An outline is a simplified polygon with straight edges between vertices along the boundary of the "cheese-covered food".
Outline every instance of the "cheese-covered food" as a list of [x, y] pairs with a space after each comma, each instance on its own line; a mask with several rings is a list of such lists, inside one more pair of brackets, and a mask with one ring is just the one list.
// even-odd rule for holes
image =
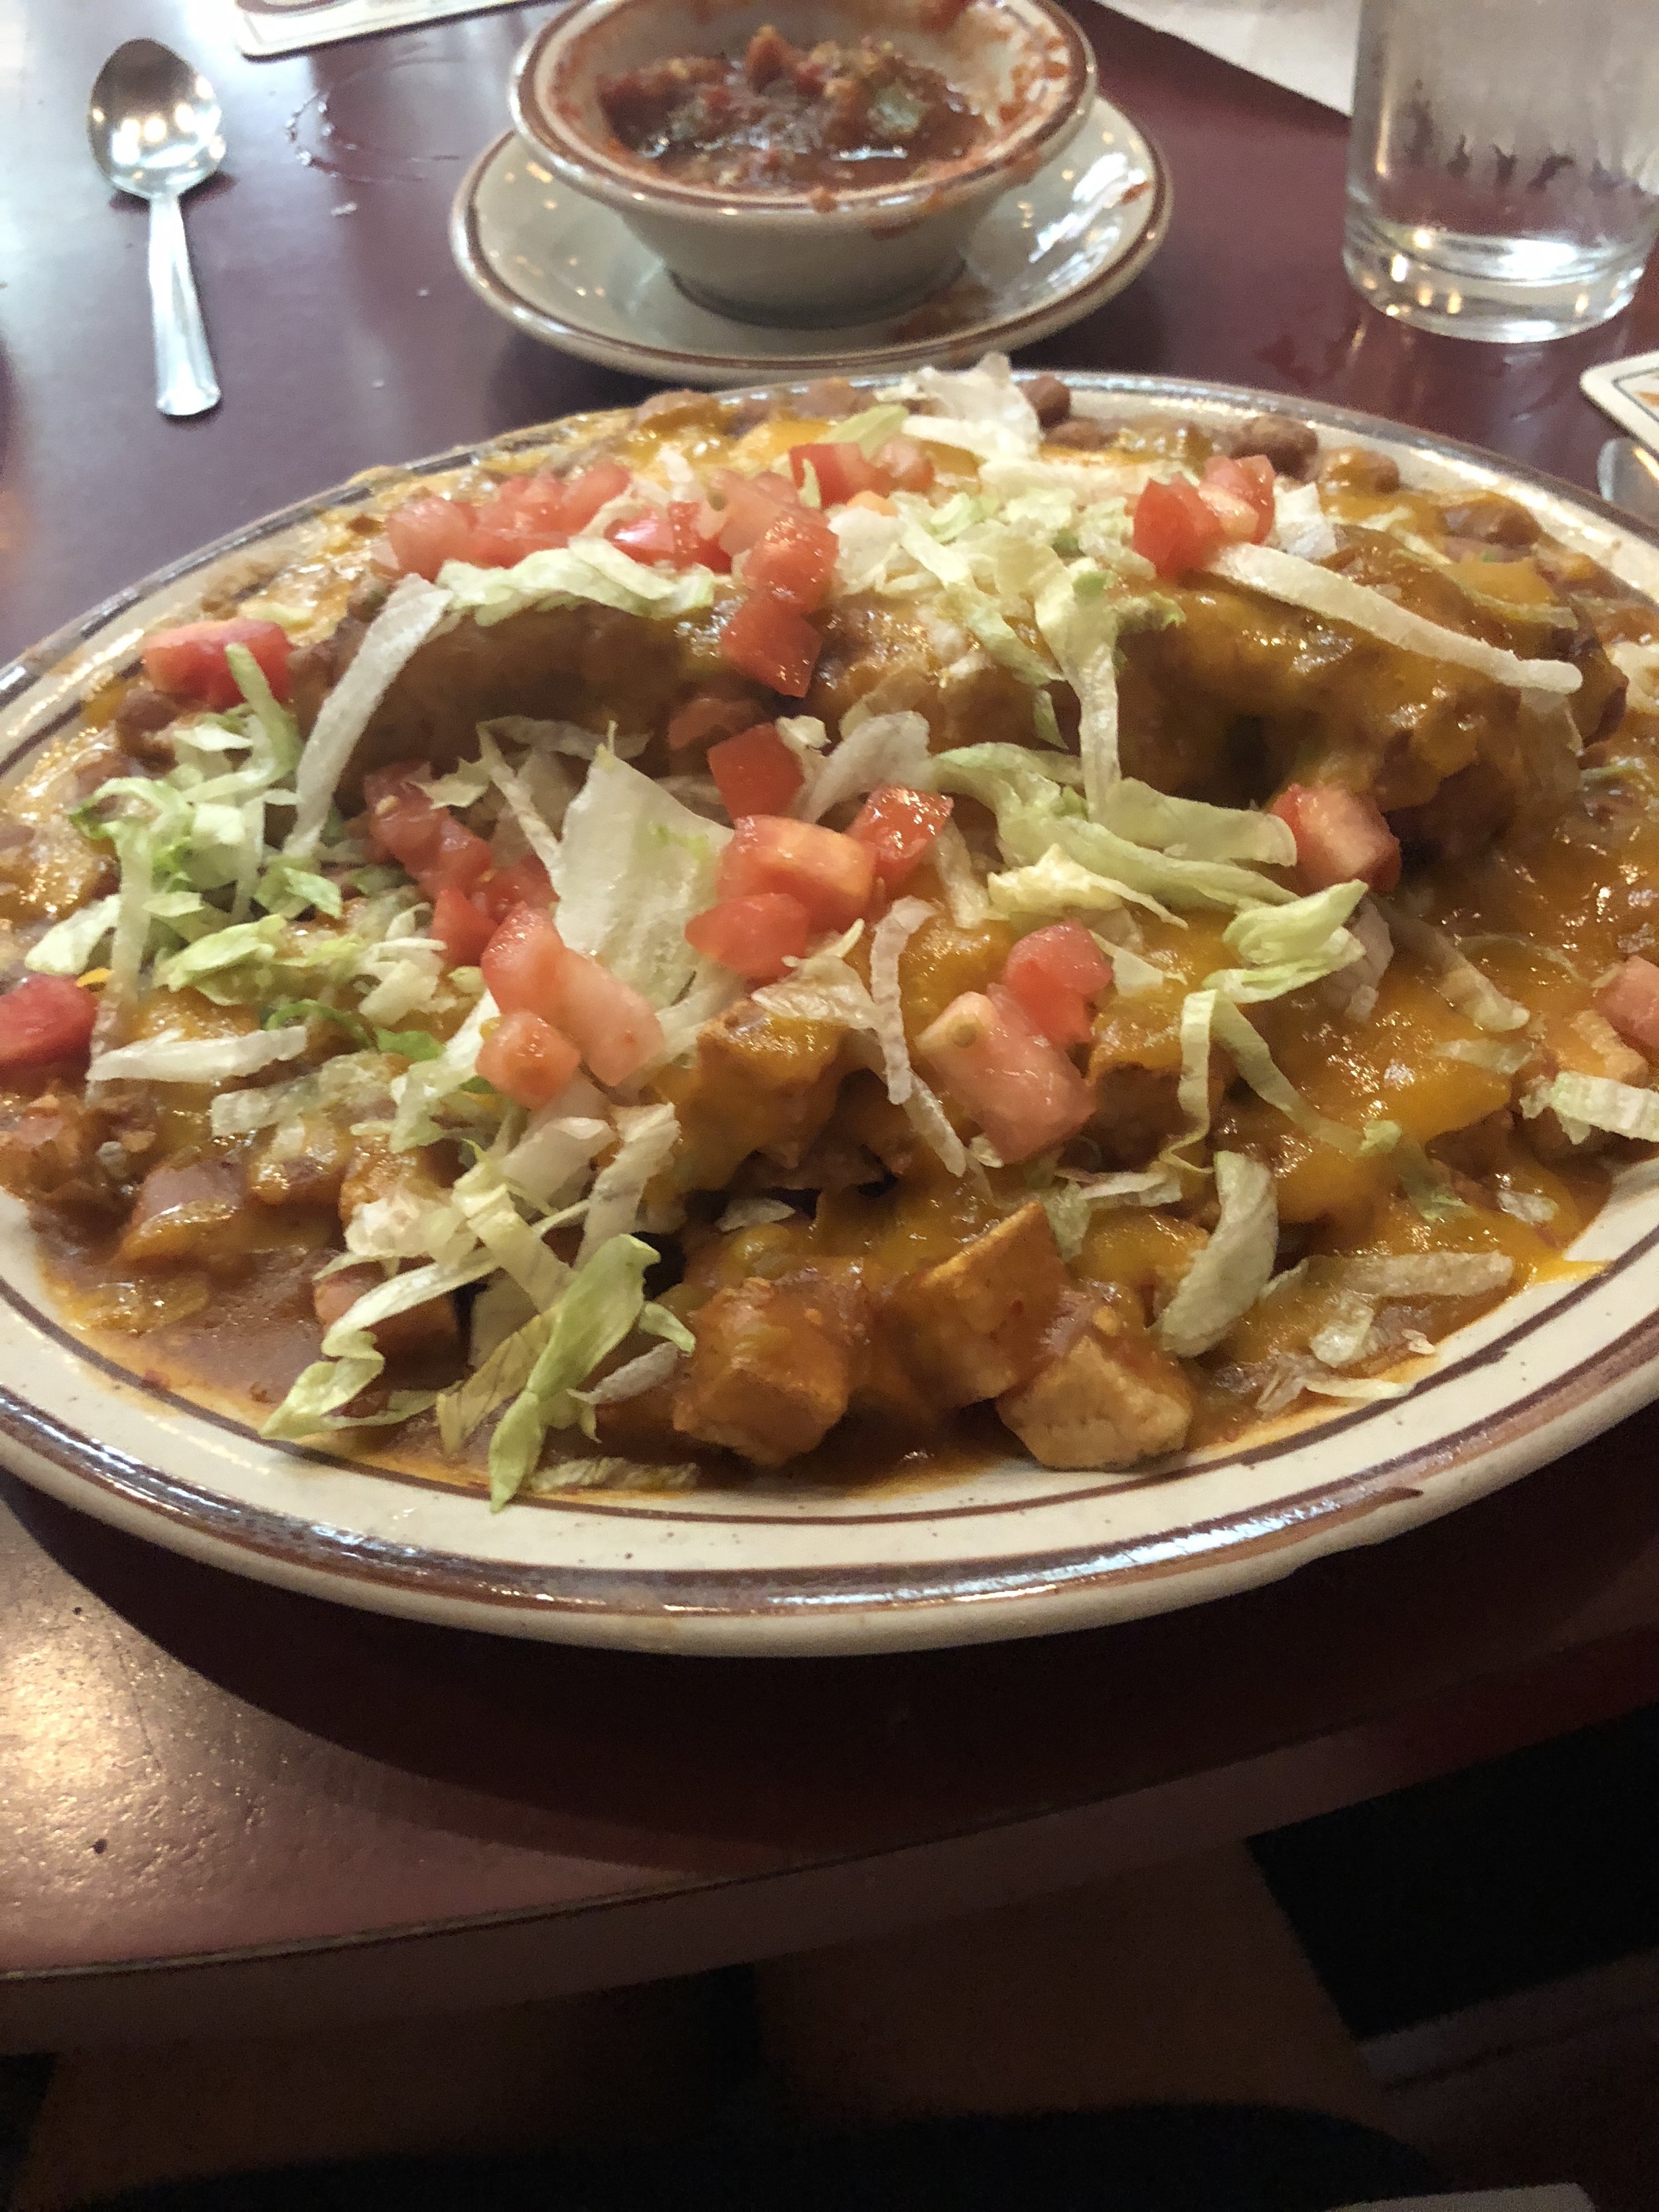
[[835, 382], [776, 404], [674, 392], [336, 512], [280, 574], [144, 643], [142, 665], [14, 776], [0, 814], [0, 908], [11, 981], [0, 1006], [0, 1180], [30, 1207], [65, 1315], [150, 1378], [237, 1397], [270, 1438], [414, 1462], [507, 1500], [567, 1486], [731, 1481], [757, 1468], [823, 1481], [1011, 1450], [1056, 1468], [1125, 1468], [1408, 1389], [1443, 1337], [1529, 1285], [1561, 1277], [1619, 1163], [1659, 1138], [1659, 615], [1505, 495], [1405, 489], [1392, 459], [1272, 416], [1216, 439], [1193, 423], [1082, 413], [1054, 377], [1017, 382], [1000, 360], [863, 395]]

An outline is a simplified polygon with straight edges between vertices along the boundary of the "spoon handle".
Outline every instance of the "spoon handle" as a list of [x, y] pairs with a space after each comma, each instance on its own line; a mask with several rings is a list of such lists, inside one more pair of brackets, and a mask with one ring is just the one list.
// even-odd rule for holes
[[179, 195], [164, 193], [149, 201], [149, 270], [155, 347], [157, 407], [165, 416], [177, 417], [195, 416], [215, 407], [221, 398], [193, 279]]

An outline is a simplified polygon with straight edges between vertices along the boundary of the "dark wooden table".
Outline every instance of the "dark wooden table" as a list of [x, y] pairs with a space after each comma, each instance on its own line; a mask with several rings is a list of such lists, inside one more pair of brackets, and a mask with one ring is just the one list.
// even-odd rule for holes
[[[860, 1661], [676, 1662], [508, 1644], [387, 1621], [241, 1583], [146, 1547], [11, 1485], [0, 1524], [0, 2048], [58, 2047], [373, 2011], [439, 2009], [649, 1978], [962, 1910], [1233, 1838], [1510, 1749], [1659, 1698], [1659, 1474], [1645, 1417], [1454, 1520], [1193, 1614], [1036, 1644]], [[501, 125], [501, 83], [516, 42], [547, 10], [531, 8], [255, 66], [234, 54], [222, 0], [0, 0], [0, 653], [18, 650], [127, 580], [246, 520], [352, 473], [574, 410], [636, 398], [643, 386], [539, 348], [494, 321], [448, 264], [443, 219], [465, 160]], [[1607, 426], [1577, 394], [1583, 365], [1659, 343], [1656, 290], [1608, 330], [1554, 347], [1509, 350], [1413, 336], [1353, 299], [1338, 265], [1344, 127], [1340, 118], [1079, 0], [1109, 89], [1158, 136], [1173, 168], [1176, 210], [1164, 251], [1127, 294], [1030, 356], [1048, 363], [1205, 375], [1338, 400], [1468, 438], [1586, 484]], [[135, 34], [162, 36], [209, 70], [226, 106], [230, 173], [192, 198], [187, 217], [226, 399], [210, 418], [167, 424], [152, 410], [143, 210], [110, 200], [84, 151], [85, 94], [107, 47]]]

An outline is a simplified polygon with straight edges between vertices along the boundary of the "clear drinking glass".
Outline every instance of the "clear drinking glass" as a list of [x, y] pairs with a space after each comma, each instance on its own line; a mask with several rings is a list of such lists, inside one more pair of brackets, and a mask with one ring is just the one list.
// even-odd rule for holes
[[1659, 230], [1659, 0], [1364, 0], [1349, 158], [1344, 260], [1352, 282], [1382, 312], [1427, 330], [1504, 342], [1543, 340], [1591, 327], [1619, 312], [1631, 298]]

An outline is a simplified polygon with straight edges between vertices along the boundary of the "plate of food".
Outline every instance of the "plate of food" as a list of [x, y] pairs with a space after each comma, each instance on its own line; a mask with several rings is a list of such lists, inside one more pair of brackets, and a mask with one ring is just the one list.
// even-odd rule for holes
[[257, 524], [109, 602], [7, 673], [0, 696], [2, 1450], [20, 1475], [116, 1524], [230, 1569], [359, 1605], [499, 1632], [666, 1650], [876, 1650], [1046, 1632], [1189, 1605], [1447, 1513], [1585, 1439], [1657, 1391], [1659, 968], [1651, 890], [1659, 860], [1659, 542], [1589, 497], [1470, 449], [1327, 407], [1279, 416], [1260, 394], [1152, 378], [1014, 376], [994, 356], [970, 371], [657, 398], [383, 473]]

